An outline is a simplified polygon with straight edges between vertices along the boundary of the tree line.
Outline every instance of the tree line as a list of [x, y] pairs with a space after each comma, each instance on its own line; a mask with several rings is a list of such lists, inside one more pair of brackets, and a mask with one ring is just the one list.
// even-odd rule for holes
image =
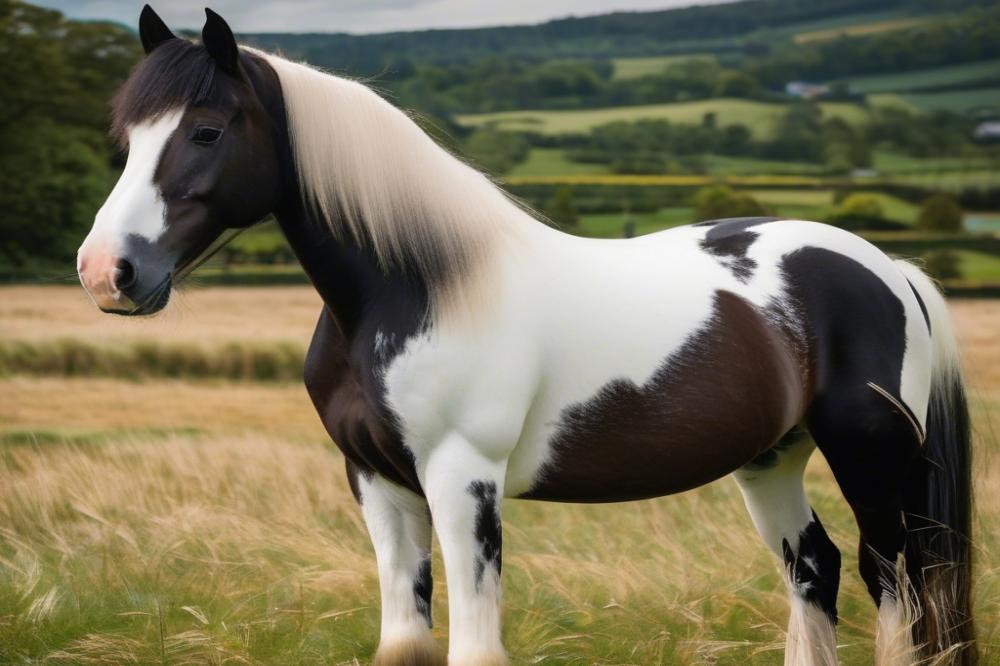
[[142, 53], [134, 34], [109, 23], [67, 21], [57, 12], [10, 0], [0, 0], [0, 88], [4, 97], [0, 109], [0, 247], [0, 266], [39, 265], [39, 260], [65, 264], [70, 261], [114, 181], [116, 173], [115, 152], [107, 136], [110, 97]]

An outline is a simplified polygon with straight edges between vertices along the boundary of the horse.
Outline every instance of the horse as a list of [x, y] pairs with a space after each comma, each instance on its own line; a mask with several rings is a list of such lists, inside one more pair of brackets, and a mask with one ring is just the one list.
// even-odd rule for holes
[[[501, 507], [504, 497], [567, 502], [620, 502], [680, 493], [732, 474], [741, 491], [754, 526], [783, 569], [790, 605], [785, 664], [826, 666], [837, 662], [836, 628], [841, 555], [805, 496], [802, 474], [815, 447], [821, 451], [858, 523], [860, 574], [877, 608], [878, 663], [974, 664], [976, 656], [970, 601], [970, 441], [968, 411], [947, 305], [931, 279], [911, 263], [890, 258], [858, 236], [822, 223], [761, 217], [708, 221], [631, 239], [595, 240], [569, 235], [545, 223], [482, 174], [441, 147], [414, 120], [364, 84], [238, 44], [225, 20], [209, 9], [199, 42], [177, 38], [147, 4], [138, 28], [145, 55], [114, 98], [111, 133], [129, 153], [124, 169], [78, 253], [80, 282], [102, 312], [148, 316], [168, 304], [172, 287], [232, 234], [273, 214], [324, 304], [305, 360], [304, 383], [326, 429], [345, 457], [347, 477], [374, 546], [381, 593], [381, 635], [375, 665], [439, 664], [488, 666], [509, 663], [501, 638]], [[448, 579], [449, 648], [441, 651], [431, 633], [431, 531], [437, 534]]]

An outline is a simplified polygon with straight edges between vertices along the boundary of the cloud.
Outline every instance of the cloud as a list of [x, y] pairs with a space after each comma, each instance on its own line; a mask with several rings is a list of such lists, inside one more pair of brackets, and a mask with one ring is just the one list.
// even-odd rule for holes
[[[172, 28], [200, 29], [203, 21], [203, 9], [206, 4], [225, 17], [236, 32], [349, 32], [364, 33], [433, 28], [466, 27], [534, 23], [572, 15], [587, 15], [626, 10], [651, 10], [721, 2], [729, 0], [549, 0], [542, 2], [534, 0], [328, 0], [154, 0], [150, 3]], [[73, 18], [114, 20], [134, 26], [144, 1], [137, 0], [37, 0], [35, 4], [58, 9]]]

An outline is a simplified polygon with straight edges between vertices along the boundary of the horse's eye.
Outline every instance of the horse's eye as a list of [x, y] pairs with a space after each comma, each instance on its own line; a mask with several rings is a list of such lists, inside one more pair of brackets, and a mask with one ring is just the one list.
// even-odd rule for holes
[[200, 126], [195, 128], [191, 140], [195, 143], [201, 145], [210, 145], [219, 140], [223, 133], [223, 130], [216, 128], [205, 126]]

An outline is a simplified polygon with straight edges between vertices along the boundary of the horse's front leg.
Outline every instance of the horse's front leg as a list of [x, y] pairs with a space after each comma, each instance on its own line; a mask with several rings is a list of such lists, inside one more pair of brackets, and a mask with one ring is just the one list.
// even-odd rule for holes
[[416, 494], [390, 482], [378, 475], [366, 475], [348, 465], [348, 469], [376, 554], [381, 594], [381, 632], [379, 648], [374, 661], [375, 666], [436, 666], [445, 664], [444, 654], [431, 635], [431, 529], [430, 515], [426, 501]]
[[501, 564], [501, 524], [500, 511], [507, 460], [497, 461], [485, 455], [460, 436], [452, 434], [433, 449], [425, 466], [424, 485], [442, 552], [447, 576], [449, 613], [449, 666], [500, 666], [509, 663], [501, 642], [500, 580]]

